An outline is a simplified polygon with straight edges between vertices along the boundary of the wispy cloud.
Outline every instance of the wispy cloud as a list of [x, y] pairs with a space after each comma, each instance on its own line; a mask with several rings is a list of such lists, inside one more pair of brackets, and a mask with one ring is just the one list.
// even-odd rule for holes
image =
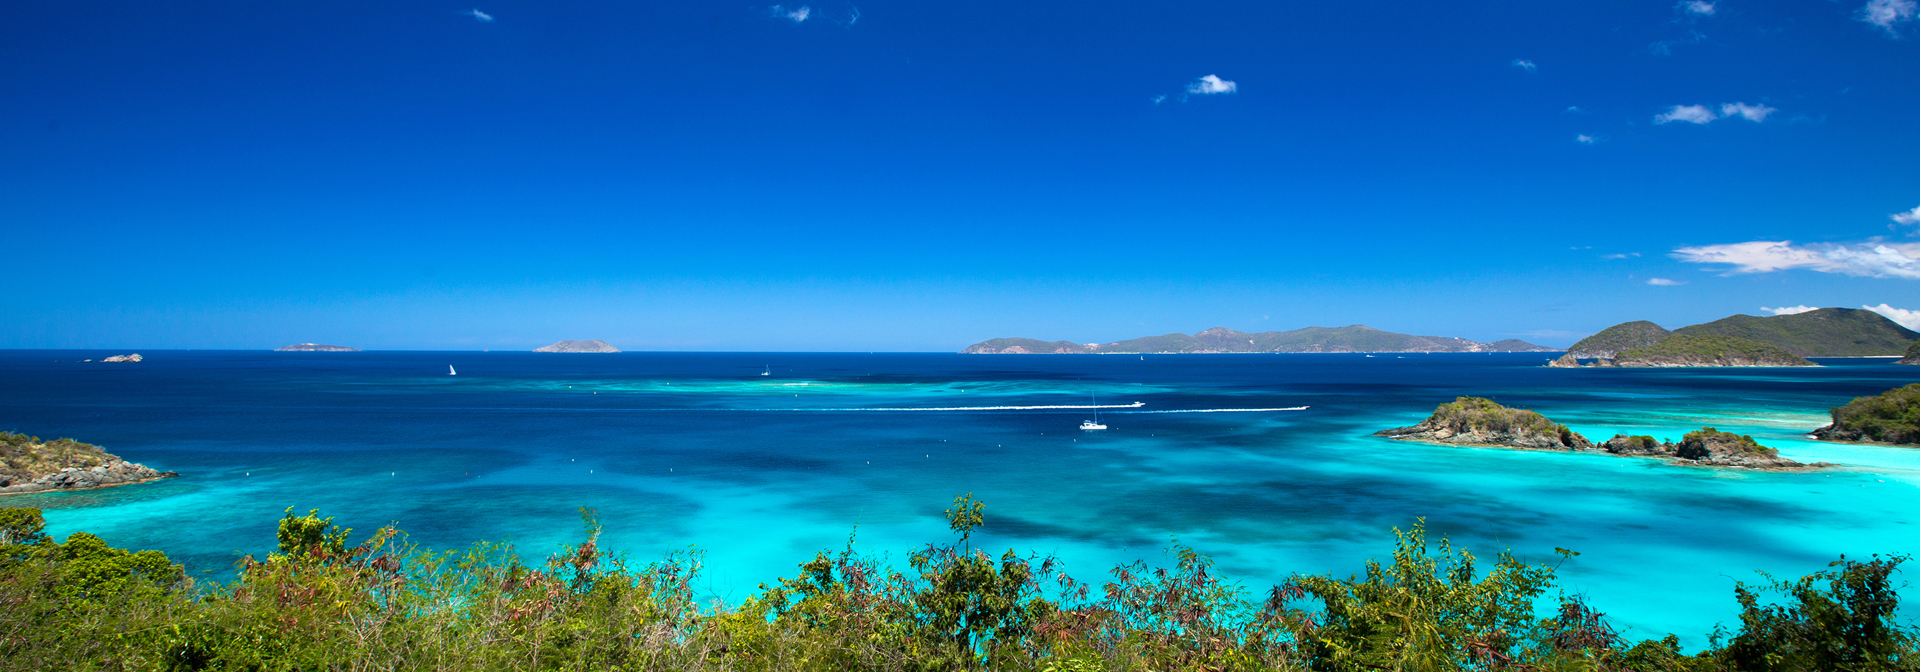
[[494, 22], [494, 16], [488, 14], [477, 8], [473, 8], [463, 14], [470, 16], [476, 20], [483, 22]]
[[1802, 305], [1773, 308], [1762, 306], [1761, 310], [1768, 312], [1776, 316], [1798, 314], [1818, 310], [1818, 307]]
[[1626, 259], [1632, 257], [1640, 257], [1641, 253], [1636, 252], [1632, 253], [1620, 253], [1603, 255], [1601, 258], [1605, 260], [1617, 260]]
[[1153, 104], [1157, 106], [1161, 104], [1166, 100], [1168, 96], [1164, 94], [1159, 95], [1155, 95], [1152, 99]]
[[1570, 106], [1565, 109], [1565, 113], [1582, 114], [1586, 113], [1585, 109], [1579, 106]]
[[1898, 224], [1905, 225], [1920, 225], [1920, 207], [1916, 207], [1910, 211], [1895, 213], [1889, 216], [1891, 220]]
[[1742, 102], [1722, 104], [1721, 109], [1721, 114], [1729, 118], [1738, 116], [1757, 123], [1763, 121], [1769, 115], [1778, 110], [1765, 105], [1749, 105]]
[[797, 23], [805, 22], [811, 15], [812, 11], [810, 7], [804, 5], [797, 8], [790, 9], [783, 5], [774, 5], [769, 8], [770, 15]]
[[1673, 47], [1700, 43], [1706, 40], [1706, 36], [1698, 31], [1690, 31], [1690, 35], [1687, 39], [1675, 40], [1665, 40], [1654, 43], [1648, 46], [1648, 51], [1657, 55], [1665, 56], [1671, 55]]
[[1677, 286], [1687, 284], [1686, 282], [1662, 278], [1654, 277], [1647, 280], [1646, 284], [1654, 286]]
[[1187, 87], [1187, 91], [1192, 94], [1208, 95], [1233, 93], [1237, 91], [1237, 83], [1229, 80], [1224, 80], [1213, 74], [1209, 74], [1194, 81]]
[[1576, 134], [1575, 141], [1582, 144], [1591, 145], [1597, 144], [1600, 140], [1593, 136], [1585, 134]]
[[1911, 310], [1896, 308], [1884, 303], [1877, 306], [1862, 305], [1862, 308], [1882, 315], [1908, 329], [1920, 331], [1920, 310]]
[[1890, 36], [1897, 37], [1896, 25], [1915, 19], [1920, 12], [1920, 3], [1915, 0], [1869, 0], [1857, 14], [1860, 20], [1885, 30]]
[[1718, 118], [1713, 112], [1703, 105], [1675, 105], [1665, 112], [1655, 116], [1653, 121], [1657, 124], [1664, 124], [1678, 121], [1696, 124], [1706, 124]]
[[1525, 59], [1516, 59], [1511, 62], [1512, 67], [1520, 68], [1530, 73], [1537, 71], [1537, 66], [1533, 61]]
[[1764, 273], [1787, 270], [1806, 270], [1855, 276], [1889, 278], [1920, 279], [1920, 244], [1861, 243], [1857, 244], [1814, 244], [1798, 246], [1788, 241], [1752, 241], [1740, 243], [1677, 248], [1671, 256], [1684, 262], [1725, 266], [1728, 274]]
[[1679, 8], [1683, 11], [1689, 14], [1699, 16], [1713, 16], [1717, 12], [1715, 3], [1698, 0], [1689, 0], [1680, 4]]

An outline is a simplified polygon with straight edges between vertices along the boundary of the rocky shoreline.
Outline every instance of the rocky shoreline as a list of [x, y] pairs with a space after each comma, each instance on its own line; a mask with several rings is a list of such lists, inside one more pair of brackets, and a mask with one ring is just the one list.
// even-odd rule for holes
[[1460, 397], [1453, 402], [1439, 405], [1434, 413], [1417, 425], [1377, 431], [1374, 435], [1394, 439], [1438, 444], [1577, 452], [1602, 452], [1610, 455], [1666, 458], [1676, 465], [1776, 470], [1802, 469], [1835, 466], [1829, 463], [1801, 463], [1779, 456], [1778, 450], [1760, 445], [1749, 436], [1733, 434], [1708, 427], [1686, 434], [1679, 442], [1661, 442], [1652, 437], [1618, 435], [1599, 445], [1534, 411], [1509, 408], [1484, 398]]
[[0, 495], [71, 491], [139, 484], [178, 476], [177, 472], [156, 470], [141, 464], [127, 461], [96, 446], [67, 439], [48, 441], [18, 433], [0, 432], [0, 487]]

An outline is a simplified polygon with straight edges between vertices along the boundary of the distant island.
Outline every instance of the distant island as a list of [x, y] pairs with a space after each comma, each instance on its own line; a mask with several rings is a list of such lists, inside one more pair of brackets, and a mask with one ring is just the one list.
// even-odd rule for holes
[[1618, 435], [1599, 445], [1534, 411], [1506, 407], [1483, 397], [1458, 397], [1455, 401], [1439, 405], [1427, 419], [1413, 426], [1382, 430], [1374, 435], [1393, 439], [1442, 444], [1585, 452], [1603, 452], [1615, 455], [1671, 458], [1674, 464], [1762, 469], [1786, 469], [1832, 466], [1826, 463], [1804, 464], [1780, 457], [1776, 449], [1758, 444], [1749, 436], [1733, 434], [1708, 427], [1688, 433], [1678, 442], [1659, 441], [1649, 436]]
[[996, 338], [971, 345], [962, 352], [968, 354], [1088, 354], [1111, 353], [1125, 354], [1168, 353], [1194, 354], [1205, 353], [1350, 353], [1373, 352], [1553, 352], [1558, 350], [1513, 339], [1484, 343], [1459, 338], [1400, 334], [1360, 325], [1334, 328], [1310, 327], [1295, 330], [1249, 333], [1218, 327], [1190, 335], [1179, 333], [1139, 338], [1108, 343], [1076, 343], [1069, 341], [1043, 341], [1026, 338]]
[[617, 353], [621, 351], [602, 340], [590, 339], [588, 340], [561, 340], [551, 345], [535, 349], [534, 352], [564, 353]]
[[1617, 324], [1572, 345], [1564, 355], [1548, 365], [1554, 367], [1605, 366], [1640, 367], [1721, 367], [1816, 366], [1805, 358], [1913, 355], [1920, 334], [1871, 311], [1858, 309], [1824, 308], [1802, 313], [1763, 317], [1740, 315], [1669, 331], [1645, 320]]
[[87, 489], [141, 483], [177, 476], [175, 472], [160, 472], [140, 464], [125, 461], [97, 446], [65, 438], [49, 441], [15, 432], [0, 432], [0, 495]]
[[275, 351], [284, 352], [359, 352], [359, 349], [346, 346], [310, 343], [299, 343], [276, 348]]
[[1832, 441], [1920, 445], [1920, 383], [1913, 383], [1875, 396], [1855, 398], [1847, 405], [1830, 409], [1832, 423], [1810, 433], [1817, 439]]

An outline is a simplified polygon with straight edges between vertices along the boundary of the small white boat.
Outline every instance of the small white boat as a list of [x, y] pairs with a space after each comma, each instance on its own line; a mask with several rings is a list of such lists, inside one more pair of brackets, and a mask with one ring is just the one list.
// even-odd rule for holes
[[457, 373], [452, 365], [449, 365], [449, 376], [457, 375]]
[[766, 376], [770, 376], [770, 365], [767, 365], [767, 367], [765, 371], [761, 374], [759, 375]]
[[1092, 405], [1095, 406], [1096, 417], [1092, 420], [1084, 420], [1078, 429], [1085, 430], [1106, 430], [1107, 426], [1099, 422], [1099, 411], [1097, 401], [1097, 396], [1094, 396]]

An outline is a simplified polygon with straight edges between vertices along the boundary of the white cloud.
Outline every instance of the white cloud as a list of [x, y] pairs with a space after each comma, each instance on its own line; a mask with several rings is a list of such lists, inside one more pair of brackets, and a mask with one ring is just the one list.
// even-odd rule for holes
[[1716, 7], [1714, 3], [1708, 2], [1701, 0], [1692, 0], [1681, 3], [1680, 8], [1684, 11], [1690, 14], [1702, 16], [1713, 16], [1716, 12]]
[[1871, 306], [1863, 305], [1862, 308], [1882, 315], [1908, 329], [1920, 331], [1920, 310], [1911, 310], [1896, 308], [1884, 303], [1877, 306]]
[[1152, 102], [1156, 105], [1160, 105], [1167, 99], [1167, 95], [1163, 94], [1161, 95], [1157, 95], [1152, 98]]
[[1677, 286], [1686, 284], [1685, 282], [1662, 278], [1655, 277], [1647, 279], [1646, 284], [1656, 286]]
[[1728, 274], [1762, 273], [1798, 269], [1865, 277], [1920, 279], [1920, 244], [1891, 244], [1885, 243], [1793, 245], [1790, 241], [1752, 241], [1740, 243], [1677, 248], [1671, 255], [1683, 262], [1729, 266]]
[[465, 13], [466, 14], [481, 22], [490, 22], [494, 21], [494, 17], [476, 8], [474, 8]]
[[1578, 143], [1590, 145], [1596, 144], [1599, 140], [1594, 137], [1586, 134], [1578, 134], [1575, 139]]
[[1916, 14], [1920, 14], [1920, 3], [1915, 0], [1869, 0], [1858, 13], [1858, 19], [1881, 28], [1896, 37], [1895, 25], [1916, 19]]
[[770, 14], [775, 17], [790, 20], [796, 23], [800, 23], [805, 21], [810, 17], [812, 9], [808, 6], [801, 6], [796, 9], [788, 9], [783, 5], [774, 5], [769, 8]]
[[1776, 316], [1798, 314], [1818, 310], [1818, 307], [1801, 305], [1795, 306], [1771, 308], [1762, 306], [1761, 310], [1769, 312]]
[[1511, 62], [1511, 66], [1523, 69], [1531, 73], [1537, 71], [1537, 66], [1533, 61], [1525, 59], [1516, 59]]
[[1655, 124], [1664, 124], [1677, 121], [1681, 121], [1696, 124], [1706, 124], [1718, 118], [1713, 112], [1703, 105], [1674, 105], [1668, 111], [1655, 116], [1654, 120]]
[[1920, 225], [1920, 207], [1916, 207], [1910, 211], [1891, 214], [1890, 217], [1896, 223], [1904, 225]]
[[1748, 105], [1743, 102], [1722, 104], [1721, 113], [1728, 118], [1739, 116], [1754, 122], [1760, 122], [1778, 109], [1763, 105]]
[[1220, 94], [1233, 93], [1237, 91], [1237, 83], [1229, 80], [1224, 80], [1212, 73], [1196, 80], [1188, 86], [1187, 91], [1193, 94]]
[[1603, 255], [1601, 258], [1605, 260], [1617, 260], [1626, 259], [1632, 257], [1641, 257], [1640, 253], [1636, 252], [1634, 253], [1629, 253], [1611, 254]]
[[1565, 112], [1569, 113], [1580, 114], [1587, 112], [1585, 109], [1579, 106], [1570, 106], [1566, 108]]

